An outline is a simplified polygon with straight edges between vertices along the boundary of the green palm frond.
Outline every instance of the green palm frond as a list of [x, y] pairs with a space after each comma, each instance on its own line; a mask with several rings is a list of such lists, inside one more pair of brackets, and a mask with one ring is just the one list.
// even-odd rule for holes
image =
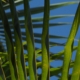
[[[30, 7], [30, 5], [29, 3], [33, 0], [0, 0], [0, 41], [1, 39], [0, 46], [0, 80], [50, 80], [51, 77], [56, 76], [58, 80], [79, 80], [80, 72], [78, 71], [80, 66], [80, 53], [80, 40], [75, 37], [79, 29], [80, 21], [80, 5], [79, 1], [70, 1], [50, 4], [50, 0], [44, 0], [44, 6]], [[76, 13], [77, 14], [66, 14], [52, 15], [51, 16], [50, 11], [54, 10], [53, 11], [66, 7], [65, 6], [69, 7], [69, 5], [73, 5], [75, 4], [79, 5], [78, 6]], [[54, 31], [57, 28], [56, 32], [57, 31], [61, 33], [59, 29], [68, 27], [71, 28], [69, 35], [70, 36], [66, 36], [57, 34], [55, 36]], [[63, 65], [56, 67], [55, 67], [50, 64], [58, 60], [61, 61], [63, 61]], [[63, 21], [60, 20], [63, 19], [65, 20], [66, 18], [69, 19], [74, 18], [73, 22]], [[74, 62], [72, 59], [71, 59], [74, 51], [77, 51]], [[59, 48], [63, 47], [63, 50], [59, 51], [56, 48], [56, 53], [54, 49], [55, 47], [59, 47]], [[41, 13], [45, 14], [44, 15], [36, 17], [32, 17], [35, 15], [39, 14]], [[17, 7], [22, 5], [24, 6], [23, 8], [18, 10]], [[69, 74], [69, 69], [70, 69], [73, 68], [72, 74]], [[78, 43], [79, 44], [75, 46], [74, 43], [76, 40]], [[41, 69], [42, 72], [40, 73], [39, 74], [38, 69]], [[49, 29], [52, 29], [53, 33], [51, 33]], [[9, 11], [7, 13], [7, 10], [11, 10]], [[41, 46], [39, 46], [35, 45], [37, 44]], [[58, 22], [56, 21], [57, 19], [58, 21]], [[50, 50], [53, 49], [53, 51]]]

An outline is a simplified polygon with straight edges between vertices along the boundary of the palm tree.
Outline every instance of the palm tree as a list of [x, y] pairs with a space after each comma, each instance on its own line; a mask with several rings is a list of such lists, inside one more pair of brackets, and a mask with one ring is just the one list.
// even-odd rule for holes
[[[0, 80], [51, 80], [49, 79], [53, 76], [56, 76], [58, 80], [79, 80], [80, 74], [79, 68], [80, 66], [80, 41], [78, 38], [78, 44], [76, 47], [74, 44], [76, 34], [77, 34], [80, 22], [80, 3], [77, 1], [62, 2], [57, 4], [50, 4], [50, 0], [44, 0], [44, 6], [37, 7], [33, 8], [30, 8], [29, 1], [32, 1], [30, 0], [0, 0], [0, 37], [2, 44], [0, 42]], [[70, 17], [73, 15], [63, 15], [51, 16], [50, 14], [50, 10], [53, 10], [62, 7], [70, 5], [72, 5], [73, 4], [77, 4], [78, 6], [73, 20], [72, 25], [71, 24], [67, 22], [57, 23], [49, 23], [50, 20], [59, 19], [63, 18], [64, 20], [65, 18], [66, 17]], [[70, 32], [68, 37], [61, 35], [63, 36], [49, 34], [49, 31], [50, 27], [57, 26], [61, 26], [63, 25], [71, 25], [71, 28]], [[51, 49], [51, 48], [56, 46], [63, 46], [64, 48], [63, 50], [55, 54], [49, 50]], [[57, 60], [59, 60], [63, 61], [63, 65], [60, 67], [52, 67], [50, 63]], [[64, 43], [56, 42], [52, 41], [48, 41], [51, 39], [63, 39], [68, 40]], [[44, 13], [43, 17], [33, 18], [31, 18], [31, 15], [41, 13], [43, 12]], [[21, 10], [16, 10], [16, 6], [22, 5], [20, 4], [23, 4], [24, 8]], [[71, 60], [73, 52], [74, 51], [76, 51], [76, 56], [74, 61]], [[41, 29], [43, 30], [39, 33], [33, 31], [33, 29], [39, 30], [37, 29]], [[41, 44], [41, 48], [35, 46], [35, 43]], [[69, 74], [69, 69], [70, 69], [73, 68], [72, 74]], [[42, 71], [39, 75], [39, 73], [38, 69], [41, 69]], [[10, 11], [8, 12], [4, 11], [7, 10], [10, 9]], [[42, 58], [41, 60], [39, 59]], [[60, 74], [61, 72], [61, 76]]]

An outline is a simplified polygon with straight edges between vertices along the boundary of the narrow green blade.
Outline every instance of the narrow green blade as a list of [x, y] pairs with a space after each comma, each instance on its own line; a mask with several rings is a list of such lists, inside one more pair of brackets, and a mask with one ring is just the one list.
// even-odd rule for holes
[[[68, 15], [70, 14], [64, 15], [65, 14], [61, 15], [50, 16], [49, 19], [50, 20], [61, 18], [74, 17], [74, 15]], [[43, 17], [39, 17], [35, 18], [32, 18], [32, 22], [39, 22], [43, 21]], [[21, 23], [24, 23], [24, 17], [23, 19], [19, 19], [20, 24]], [[12, 24], [12, 20], [9, 20], [9, 23]], [[2, 22], [0, 22], [0, 25], [2, 25]]]
[[[8, 0], [1, 0], [6, 2], [7, 1], [7, 3], [3, 5], [3, 6], [5, 10], [8, 9], [9, 9], [9, 1]], [[23, 0], [14, 0], [15, 5], [17, 6], [23, 3]], [[28, 0], [30, 1], [32, 0]]]
[[[76, 1], [72, 1], [70, 2], [65, 2], [54, 4], [50, 5], [50, 10], [56, 9], [61, 7], [73, 4], [78, 4], [80, 2]], [[30, 9], [31, 13], [31, 14], [35, 14], [42, 13], [44, 11], [44, 7], [42, 5], [41, 7], [37, 7], [33, 8]], [[24, 16], [24, 10], [21, 10], [17, 11], [17, 12], [19, 16], [19, 17]], [[8, 19], [9, 18], [11, 18], [11, 15], [9, 11], [7, 14]]]
[[43, 25], [42, 38], [42, 75], [41, 80], [51, 80], [49, 79], [50, 77], [50, 72], [49, 69], [50, 71], [49, 66], [50, 66], [49, 63], [50, 54], [49, 53], [49, 13], [50, 7], [49, 9], [50, 3], [50, 1], [48, 0], [44, 0], [44, 12]]
[[29, 5], [29, 1], [28, 0], [24, 0], [24, 8], [25, 20], [25, 24], [26, 34], [27, 40], [26, 38], [27, 42], [27, 46], [28, 56], [29, 70], [29, 74], [30, 80], [37, 80], [37, 75], [36, 71], [37, 71], [36, 65], [35, 52], [34, 45], [34, 41], [33, 28], [31, 18], [31, 14]]
[[[4, 10], [2, 6], [1, 0], [0, 1], [0, 15], [2, 19], [4, 25], [4, 29], [6, 38], [7, 49], [8, 53], [8, 57], [10, 69], [11, 77], [12, 80], [16, 80], [17, 76], [18, 78], [16, 65], [15, 58], [14, 49], [12, 40], [10, 28], [8, 23], [8, 19], [7, 18]], [[6, 28], [6, 26], [7, 26], [7, 27]], [[13, 73], [12, 74], [12, 72], [13, 72]]]
[[80, 41], [79, 39], [78, 47], [75, 59], [73, 70], [71, 78], [71, 80], [79, 80], [80, 74], [80, 70], [79, 72], [80, 66]]
[[2, 66], [1, 56], [0, 59], [0, 80], [6, 80], [6, 79]]
[[26, 80], [26, 75], [27, 77], [25, 67], [24, 56], [22, 43], [21, 34], [19, 22], [17, 13], [16, 8], [14, 2], [14, 0], [9, 0], [11, 13], [13, 23], [14, 27], [14, 29], [15, 41], [16, 47], [17, 61], [18, 72], [19, 78], [18, 76], [19, 80]]
[[67, 41], [65, 48], [64, 59], [63, 65], [62, 74], [61, 80], [68, 80], [68, 73], [69, 65], [71, 58], [73, 45], [74, 39], [78, 29], [80, 20], [80, 3], [79, 3], [76, 14], [75, 15], [75, 16], [72, 27], [70, 33], [70, 34]]

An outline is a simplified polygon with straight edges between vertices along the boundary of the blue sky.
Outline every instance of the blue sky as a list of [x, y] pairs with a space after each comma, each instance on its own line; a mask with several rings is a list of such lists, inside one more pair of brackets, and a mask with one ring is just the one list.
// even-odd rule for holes
[[[70, 15], [74, 15], [76, 11], [77, 7], [77, 4], [72, 5], [67, 6], [59, 8], [58, 8], [54, 10], [51, 10], [50, 12], [50, 16], [61, 15], [65, 15], [69, 14]], [[60, 26], [54, 27], [56, 26], [52, 27], [50, 27], [49, 32], [50, 34], [55, 35], [65, 36], [68, 37], [70, 31], [71, 25], [64, 25]], [[52, 20], [50, 20], [50, 23], [63, 22], [67, 22], [72, 23], [73, 21], [73, 16], [71, 17], [63, 18]], [[30, 3], [30, 8], [34, 7], [43, 6], [44, 4], [44, 0], [32, 0]], [[64, 47], [57, 46], [55, 47], [50, 48], [50, 52], [56, 53], [64, 49]], [[59, 60], [55, 61], [54, 61], [49, 64], [53, 66], [53, 67], [57, 67], [62, 66], [62, 61], [57, 61]], [[71, 0], [50, 0], [50, 4], [54, 4], [64, 2], [73, 1]], [[52, 39], [49, 41], [60, 42], [61, 43], [66, 42], [66, 40], [60, 39]], [[30, 16], [33, 18], [36, 17], [42, 17], [43, 15], [43, 13], [41, 13], [39, 14]], [[34, 32], [37, 33], [41, 33], [42, 31], [42, 29], [37, 29], [39, 30], [35, 29], [34, 28]], [[17, 10], [23, 9], [23, 5], [21, 5], [17, 7]], [[49, 79], [52, 80], [55, 79], [53, 80], [58, 80], [58, 78], [54, 76]], [[77, 39], [78, 39], [80, 35], [79, 36], [80, 32], [78, 31], [76, 38]], [[73, 61], [75, 58], [75, 53], [74, 51], [72, 58]], [[41, 45], [40, 44], [36, 44], [34, 45], [41, 48]], [[77, 45], [77, 41], [76, 40], [74, 44]], [[38, 70], [39, 73], [41, 73], [41, 70]], [[71, 69], [70, 72], [71, 74]]]

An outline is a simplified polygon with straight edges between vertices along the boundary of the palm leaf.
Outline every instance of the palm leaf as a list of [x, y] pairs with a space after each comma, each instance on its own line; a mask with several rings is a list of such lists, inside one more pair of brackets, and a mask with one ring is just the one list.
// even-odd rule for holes
[[79, 26], [80, 18], [79, 20], [80, 14], [80, 5], [79, 3], [77, 11], [75, 15], [75, 16], [71, 30], [70, 34], [66, 43], [64, 56], [64, 60], [63, 67], [61, 80], [65, 80], [63, 79], [68, 80], [68, 76], [67, 78], [68, 74], [68, 70], [71, 57], [72, 53], [72, 49], [75, 36], [77, 32]]

